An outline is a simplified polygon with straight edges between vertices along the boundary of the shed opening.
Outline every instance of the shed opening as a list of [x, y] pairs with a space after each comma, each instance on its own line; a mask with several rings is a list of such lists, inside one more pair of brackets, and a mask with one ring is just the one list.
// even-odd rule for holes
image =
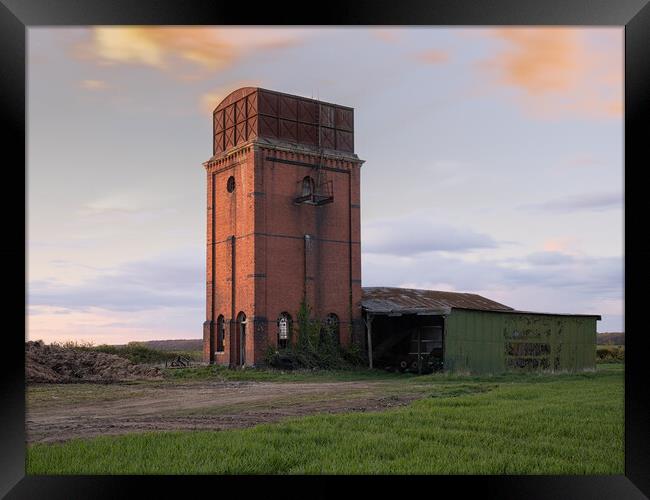
[[419, 373], [429, 373], [442, 370], [444, 365], [444, 316], [405, 314], [399, 316], [373, 315], [372, 322], [372, 350], [374, 366], [392, 371]]

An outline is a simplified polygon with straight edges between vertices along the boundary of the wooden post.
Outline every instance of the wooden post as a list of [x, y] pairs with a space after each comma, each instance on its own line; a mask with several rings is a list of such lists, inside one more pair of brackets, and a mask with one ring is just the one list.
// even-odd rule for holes
[[373, 367], [372, 344], [372, 320], [373, 318], [371, 314], [368, 314], [366, 322], [367, 330], [368, 348], [369, 364], [369, 368], [372, 369]]
[[442, 350], [441, 371], [445, 372], [445, 352], [446, 342], [447, 320], [447, 316], [442, 316], [443, 320], [442, 337]]
[[418, 359], [418, 373], [420, 376], [421, 372], [421, 329], [419, 326], [417, 329], [418, 333], [417, 337], [418, 345], [417, 353]]

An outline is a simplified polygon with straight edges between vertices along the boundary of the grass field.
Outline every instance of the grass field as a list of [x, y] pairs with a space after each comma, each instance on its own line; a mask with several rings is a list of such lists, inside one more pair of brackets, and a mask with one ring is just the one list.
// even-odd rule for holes
[[[405, 407], [379, 412], [308, 416], [241, 430], [220, 431], [158, 432], [69, 441], [59, 444], [37, 444], [27, 447], [27, 474], [263, 474], [305, 473], [384, 474], [622, 474], [624, 470], [623, 365], [607, 364], [590, 373], [557, 375], [538, 374], [479, 377], [438, 375], [410, 376], [367, 372], [296, 374], [301, 379], [396, 377], [404, 384], [431, 384], [424, 397]], [[240, 372], [227, 372], [222, 376], [277, 377], [273, 380], [293, 381], [294, 375], [245, 370]], [[191, 372], [177, 371], [179, 379], [221, 375], [208, 367]]]
[[341, 381], [364, 380], [401, 380], [406, 381], [417, 376], [412, 374], [400, 374], [378, 370], [371, 371], [365, 368], [342, 370], [303, 370], [285, 371], [268, 368], [247, 368], [231, 369], [217, 365], [209, 365], [199, 367], [168, 369], [164, 371], [165, 378], [169, 380], [203, 380], [216, 378], [221, 380], [238, 381], [296, 382]]
[[[133, 363], [158, 364], [173, 360], [179, 356], [187, 358], [191, 361], [197, 362], [202, 360], [202, 351], [194, 349], [190, 350], [178, 349], [170, 349], [175, 346], [184, 346], [195, 347], [196, 341], [160, 341], [138, 342], [130, 342], [124, 345], [109, 345], [103, 344], [95, 346], [92, 342], [87, 342], [70, 340], [61, 342], [54, 342], [50, 345], [60, 348], [82, 351], [92, 351], [121, 356]], [[160, 348], [152, 347], [152, 345], [158, 345], [166, 347]]]

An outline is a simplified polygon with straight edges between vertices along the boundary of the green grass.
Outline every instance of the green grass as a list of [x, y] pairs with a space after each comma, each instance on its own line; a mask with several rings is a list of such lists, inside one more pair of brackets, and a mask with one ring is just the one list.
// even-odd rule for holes
[[[400, 373], [390, 372], [378, 369], [371, 370], [364, 367], [328, 370], [324, 369], [302, 369], [285, 371], [272, 368], [247, 368], [232, 369], [218, 365], [205, 365], [186, 368], [176, 368], [163, 370], [165, 378], [170, 381], [214, 380], [228, 381], [309, 382], [366, 381], [398, 381], [402, 383], [413, 383], [434, 382], [438, 383], [455, 382], [482, 382], [489, 381], [493, 382], [532, 383], [552, 381], [569, 374], [558, 374], [539, 372], [525, 374], [513, 373], [506, 373], [494, 375], [475, 375], [452, 373], [434, 373], [426, 375], [419, 375], [411, 373]], [[581, 374], [573, 375], [578, 377], [591, 376], [590, 371]], [[605, 369], [604, 365], [598, 369]]]
[[126, 345], [111, 345], [103, 344], [96, 346], [91, 342], [69, 340], [62, 342], [52, 342], [51, 345], [61, 348], [74, 350], [87, 351], [93, 351], [116, 355], [123, 357], [136, 364], [158, 364], [173, 360], [179, 356], [183, 356], [191, 361], [197, 362], [202, 360], [202, 351], [170, 351], [152, 348], [141, 342], [130, 342]]
[[151, 348], [141, 343], [135, 342], [131, 342], [125, 346], [102, 345], [86, 348], [95, 351], [121, 356], [136, 364], [150, 364], [163, 363], [167, 361], [171, 361], [179, 356], [185, 357], [193, 361], [199, 361], [203, 358], [201, 351], [167, 351]]
[[163, 372], [166, 379], [179, 381], [184, 380], [204, 380], [213, 378], [218, 380], [233, 381], [251, 381], [286, 382], [333, 381], [395, 380], [412, 378], [416, 375], [390, 373], [378, 370], [370, 370], [365, 368], [338, 370], [304, 370], [284, 371], [271, 368], [254, 368], [232, 369], [217, 365], [167, 369]]
[[571, 375], [506, 375], [491, 377], [470, 377], [437, 375], [403, 378], [404, 383], [431, 384], [428, 396], [405, 407], [384, 412], [310, 416], [242, 430], [148, 433], [70, 441], [62, 444], [39, 444], [28, 447], [27, 474], [223, 474], [244, 473], [267, 474], [285, 473], [420, 474], [622, 474], [624, 469], [623, 370], [622, 365], [606, 365], [594, 372]]

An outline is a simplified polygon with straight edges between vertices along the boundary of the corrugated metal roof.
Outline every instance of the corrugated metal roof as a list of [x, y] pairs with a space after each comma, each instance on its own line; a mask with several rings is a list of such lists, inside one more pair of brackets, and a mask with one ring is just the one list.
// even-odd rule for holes
[[508, 311], [502, 311], [502, 312], [523, 314], [530, 315], [535, 315], [558, 316], [583, 317], [591, 317], [600, 320], [602, 319], [600, 315], [594, 314], [569, 313], [560, 313], [546, 312], [534, 311], [520, 310], [515, 309]]
[[593, 314], [578, 314], [526, 311], [518, 310], [491, 300], [476, 294], [429, 290], [388, 287], [363, 287], [361, 305], [366, 311], [377, 314], [449, 314], [452, 309], [460, 309], [512, 313], [540, 315], [593, 317], [601, 321], [601, 316]]
[[429, 290], [383, 287], [363, 287], [362, 292], [362, 307], [369, 312], [389, 314], [394, 313], [398, 314], [415, 313], [448, 314], [452, 308], [458, 308], [488, 311], [514, 311], [511, 307], [499, 303], [476, 294]]

